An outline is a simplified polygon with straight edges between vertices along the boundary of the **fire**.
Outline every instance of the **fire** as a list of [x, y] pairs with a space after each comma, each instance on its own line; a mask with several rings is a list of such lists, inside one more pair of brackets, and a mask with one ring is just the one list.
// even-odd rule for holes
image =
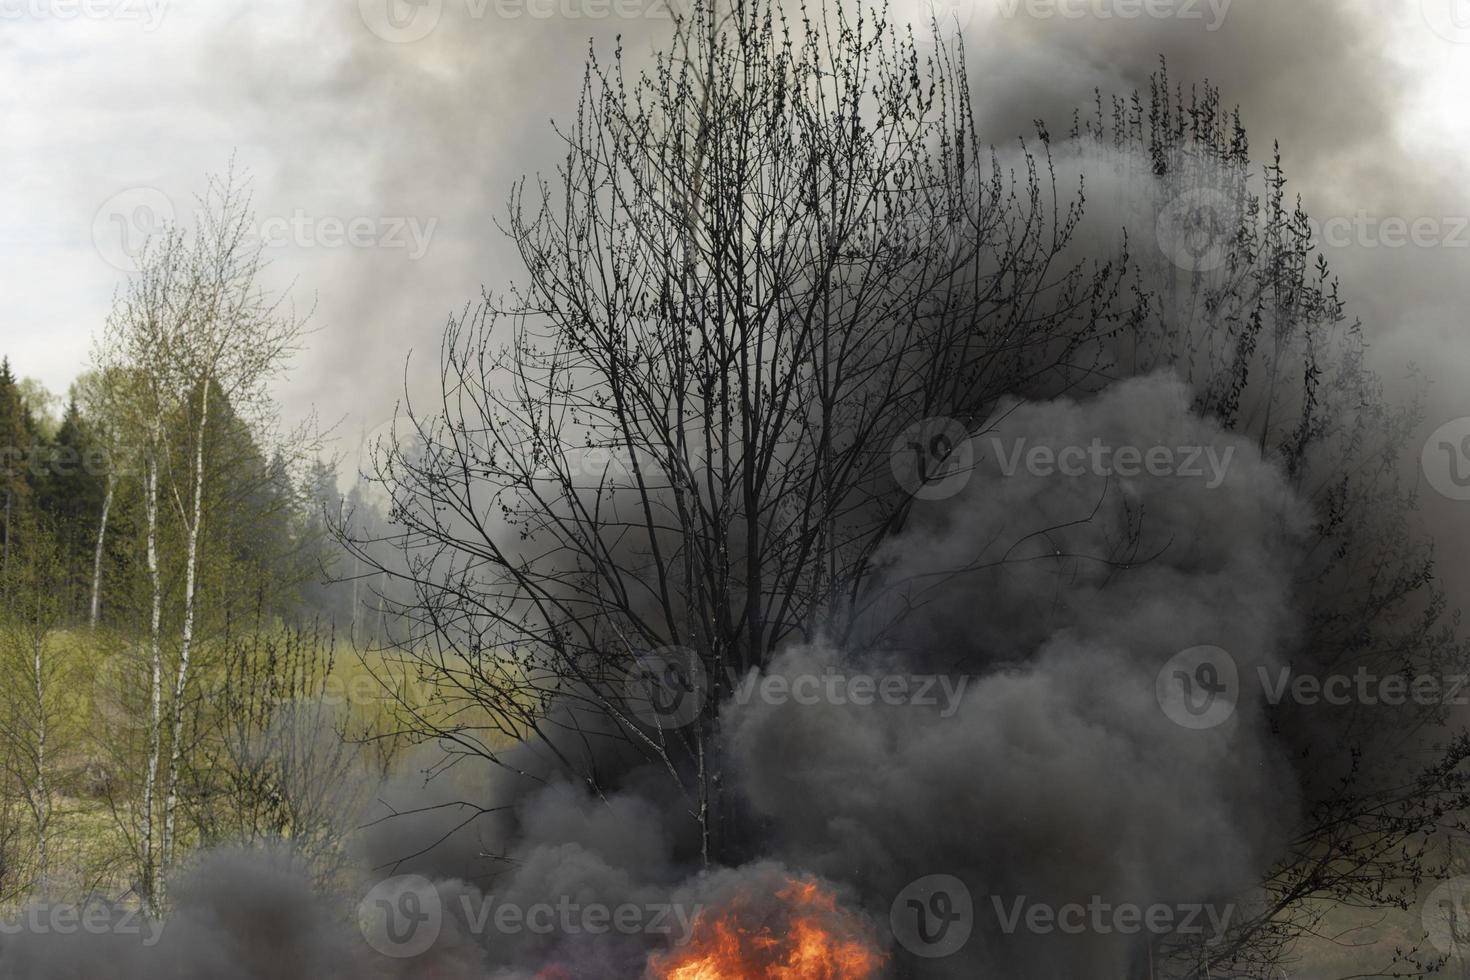
[[756, 895], [747, 886], [715, 913], [701, 912], [695, 919], [693, 936], [687, 946], [651, 958], [647, 976], [652, 980], [877, 980], [886, 959], [865, 919], [839, 907], [834, 893], [812, 879], [788, 879], [774, 891], [775, 903]]

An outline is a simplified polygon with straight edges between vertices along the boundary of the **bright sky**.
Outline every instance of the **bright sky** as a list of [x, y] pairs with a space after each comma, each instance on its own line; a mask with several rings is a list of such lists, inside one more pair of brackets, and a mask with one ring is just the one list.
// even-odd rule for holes
[[[466, 49], [379, 42], [368, 23], [392, 3], [412, 30], [412, 16], [450, 4], [484, 4], [487, 0], [420, 0], [422, 11], [405, 0], [100, 0], [0, 0], [0, 114], [6, 178], [0, 185], [0, 346], [19, 371], [62, 393], [86, 362], [91, 336], [103, 320], [137, 243], [160, 214], [180, 214], [207, 173], [223, 171], [233, 151], [255, 177], [258, 209], [282, 244], [271, 250], [277, 271], [289, 270], [305, 303], [316, 297], [319, 334], [289, 406], [296, 413], [315, 403], [326, 417], [375, 412], [363, 400], [392, 400], [409, 346], [431, 347], [446, 313], [473, 298], [490, 273], [492, 214], [466, 214], [446, 187], [398, 187], [364, 162], [374, 154], [423, 152], [410, 110], [435, 75], [454, 70]], [[1382, 139], [1401, 142], [1414, 165], [1455, 175], [1470, 165], [1470, 0], [1361, 0], [1377, 5], [1385, 50], [1405, 68], [1399, 129]], [[567, 39], [558, 63], [508, 68], [502, 81], [451, 93], [492, 121], [473, 158], [458, 161], [468, 187], [477, 167], [500, 182], [533, 166], [517, 131], [497, 128], [496, 109], [542, 127], [552, 113], [566, 114], [590, 30], [552, 11]], [[503, 49], [509, 66], [519, 46], [549, 42], [548, 18], [522, 18], [486, 31], [469, 57]], [[994, 4], [1029, 0], [944, 0], [972, 33], [996, 29]], [[401, 282], [391, 302], [363, 300], [363, 282]], [[399, 115], [354, 114], [359, 92], [376, 106], [394, 105]], [[365, 383], [353, 359], [380, 361], [381, 377]], [[375, 43], [394, 60], [364, 65], [361, 49]], [[1470, 213], [1470, 199], [1443, 202], [1445, 213]], [[1299, 0], [1234, 0], [1238, 5], [1293, 3]], [[1071, 0], [1079, 10], [1101, 0]], [[394, 64], [415, 69], [396, 78]]]

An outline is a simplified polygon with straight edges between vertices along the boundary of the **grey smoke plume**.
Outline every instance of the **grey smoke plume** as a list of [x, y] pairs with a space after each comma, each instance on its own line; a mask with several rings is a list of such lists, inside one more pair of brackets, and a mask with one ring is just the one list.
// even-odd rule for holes
[[[605, 61], [620, 40], [633, 65], [667, 35], [672, 22], [651, 2], [646, 16], [500, 16], [496, 3], [444, 0], [435, 30], [413, 43], [391, 43], [373, 33], [364, 17], [381, 4], [345, 2], [289, 11], [290, 32], [261, 10], [242, 9], [206, 49], [216, 102], [240, 133], [242, 162], [270, 175], [260, 203], [265, 214], [290, 214], [298, 206], [319, 213], [407, 216], [438, 223], [428, 253], [412, 262], [393, 249], [319, 251], [302, 255], [302, 282], [320, 291], [319, 332], [302, 366], [313, 380], [310, 392], [285, 391], [294, 408], [316, 403], [328, 419], [348, 414], [347, 438], [386, 421], [404, 386], [421, 395], [434, 385], [432, 351], [446, 318], [484, 287], [499, 292], [514, 276], [518, 258], [496, 226], [516, 178], [554, 169], [561, 147], [547, 121], [571, 110], [589, 45]], [[1320, 220], [1356, 216], [1447, 219], [1470, 214], [1461, 168], [1434, 116], [1419, 110], [1427, 65], [1452, 57], [1457, 46], [1433, 33], [1429, 17], [1449, 0], [1246, 0], [1165, 4], [1190, 16], [1107, 18], [1038, 13], [1091, 8], [1080, 0], [1056, 4], [1018, 0], [895, 0], [894, 15], [919, 22], [936, 8], [945, 24], [961, 24], [983, 130], [1004, 147], [1042, 118], [1055, 136], [1066, 132], [1076, 111], [1147, 86], [1162, 56], [1181, 88], [1209, 80], [1240, 106], [1259, 164], [1279, 139], [1293, 194]], [[1458, 381], [1470, 368], [1460, 317], [1464, 247], [1380, 247], [1355, 241], [1328, 251], [1353, 316], [1362, 316], [1374, 366], [1397, 401], [1426, 394], [1424, 378], [1405, 371], [1412, 360], [1433, 380], [1420, 439], [1441, 422], [1470, 412]], [[1465, 510], [1431, 493], [1425, 496], [1429, 524], [1445, 542], [1464, 536]], [[1470, 572], [1450, 547], [1440, 560], [1451, 587], [1470, 587]], [[1092, 244], [1111, 249], [1117, 228], [1098, 224]], [[1107, 194], [1094, 189], [1088, 208], [1107, 208]], [[420, 352], [404, 372], [403, 356], [409, 348]]]
[[[614, 758], [598, 759], [603, 773], [626, 770], [617, 794], [601, 801], [573, 783], [536, 778], [553, 770], [534, 744], [519, 745], [488, 778], [482, 769], [428, 782], [405, 775], [383, 794], [395, 810], [425, 810], [371, 829], [363, 860], [383, 874], [419, 874], [438, 881], [437, 900], [456, 929], [445, 950], [476, 950], [490, 976], [521, 979], [551, 968], [594, 979], [639, 976], [648, 957], [672, 948], [666, 932], [591, 935], [574, 927], [539, 934], [482, 928], [486, 903], [524, 909], [558, 905], [679, 909], [690, 922], [700, 908], [721, 907], [731, 888], [770, 902], [773, 858], [784, 876], [816, 874], [873, 923], [893, 954], [893, 976], [1120, 976], [1139, 953], [1139, 936], [1106, 931], [1074, 936], [1004, 926], [1016, 908], [1078, 905], [1208, 907], [1226, 923], [1276, 856], [1296, 817], [1296, 783], [1257, 706], [1256, 671], [1290, 660], [1297, 628], [1291, 597], [1310, 516], [1279, 470], [1249, 441], [1191, 413], [1190, 388], [1168, 373], [1126, 380], [1082, 401], [1006, 402], [973, 441], [975, 465], [953, 497], [923, 504], [882, 555], [883, 572], [851, 637], [782, 652], [766, 676], [743, 678], [723, 710], [733, 788], [756, 817], [758, 862], [700, 877], [694, 823], [665, 776]], [[912, 882], [940, 872], [960, 878], [973, 895], [975, 936], [957, 954], [919, 966], [889, 933], [891, 907]], [[1240, 702], [1226, 723], [1204, 731], [1182, 727], [1160, 704], [1156, 679], [1177, 653], [1203, 644], [1227, 650], [1243, 681]], [[927, 683], [931, 698], [865, 705], [852, 698], [771, 696], [767, 684], [859, 675]], [[1075, 479], [1036, 469], [1032, 460], [1094, 445], [1156, 461], [1144, 472], [1114, 472], [1112, 456], [1094, 455]], [[474, 819], [460, 801], [507, 808]]]
[[[345, 251], [308, 282], [321, 288], [323, 329], [309, 354], [323, 379], [315, 401], [336, 406], [335, 392], [375, 426], [399, 394], [403, 349], [432, 347], [446, 316], [484, 285], [499, 290], [512, 275], [513, 255], [494, 225], [514, 179], [555, 166], [559, 145], [547, 122], [573, 105], [589, 40], [605, 60], [619, 36], [634, 62], [671, 27], [652, 3], [647, 17], [495, 16], [496, 6], [446, 0], [436, 30], [415, 43], [391, 44], [369, 30], [356, 1], [292, 12], [289, 33], [261, 14], [242, 10], [211, 43], [204, 58], [222, 81], [218, 104], [243, 133], [242, 162], [259, 153], [272, 161], [268, 209], [319, 208], [324, 190], [363, 213], [438, 219], [434, 245], [421, 261], [402, 262], [396, 253]], [[1467, 208], [1455, 166], [1428, 163], [1396, 130], [1421, 78], [1396, 52], [1395, 42], [1432, 36], [1415, 0], [1385, 4], [1363, 0], [1233, 0], [1214, 31], [1209, 18], [1032, 17], [1029, 4], [981, 0], [932, 5], [923, 0], [897, 0], [894, 14], [917, 21], [935, 6], [961, 21], [985, 130], [998, 146], [1030, 133], [1038, 117], [1059, 135], [1099, 89], [1105, 99], [1143, 87], [1164, 56], [1183, 87], [1209, 78], [1240, 106], [1258, 155], [1280, 139], [1288, 171], [1312, 212], [1322, 216], [1369, 211], [1412, 216]], [[1452, 249], [1349, 249], [1333, 256], [1373, 336], [1396, 336], [1408, 322], [1447, 313], [1458, 299], [1450, 273], [1460, 258]], [[1407, 341], [1437, 332], [1409, 329]]]
[[93, 907], [72, 919], [41, 905], [23, 913], [23, 919], [46, 924], [44, 928], [17, 928], [0, 943], [0, 975], [17, 980], [48, 980], [105, 976], [128, 980], [181, 980], [206, 977], [216, 980], [346, 978], [362, 975], [361, 941], [312, 889], [303, 870], [287, 852], [225, 850], [208, 854], [176, 883], [177, 912], [165, 923], [150, 922], [134, 913]]
[[[834, 670], [888, 676], [941, 674], [970, 681], [947, 718], [940, 706], [752, 703], [727, 710], [740, 786], [771, 826], [778, 857], [858, 886], [874, 910], [885, 909], [910, 881], [942, 872], [962, 878], [975, 896], [978, 941], [921, 976], [1123, 976], [1137, 937], [1001, 934], [993, 901], [1010, 908], [1020, 896], [1055, 907], [1100, 896], [1113, 905], [1231, 901], [1275, 852], [1293, 816], [1293, 779], [1272, 746], [1264, 723], [1246, 704], [1222, 730], [1184, 731], [1161, 711], [1154, 680], [1176, 652], [1205, 643], [1229, 650], [1244, 676], [1289, 654], [1295, 623], [1287, 597], [1307, 516], [1278, 471], [1247, 442], [1189, 414], [1190, 392], [1169, 376], [1152, 376], [1118, 384], [1093, 401], [1015, 405], [980, 443], [974, 475], [954, 498], [926, 505], [912, 528], [887, 548], [888, 576], [899, 592], [874, 610], [871, 652], [856, 654], [827, 646], [790, 650], [772, 668], [789, 679]], [[1086, 446], [1096, 438], [1110, 446], [1234, 449], [1222, 484], [1175, 473], [1131, 479], [1090, 474], [1072, 479], [1001, 471], [990, 445], [1027, 439], [1026, 448]]]

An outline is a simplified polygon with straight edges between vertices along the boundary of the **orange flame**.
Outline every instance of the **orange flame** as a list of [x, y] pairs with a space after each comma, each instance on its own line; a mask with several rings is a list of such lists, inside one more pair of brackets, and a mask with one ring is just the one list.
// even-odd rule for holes
[[780, 904], [773, 909], [757, 900], [746, 890], [713, 914], [702, 912], [695, 918], [693, 937], [687, 946], [651, 958], [647, 975], [653, 980], [876, 980], [886, 959], [865, 920], [838, 907], [836, 895], [812, 879], [792, 879], [774, 893]]

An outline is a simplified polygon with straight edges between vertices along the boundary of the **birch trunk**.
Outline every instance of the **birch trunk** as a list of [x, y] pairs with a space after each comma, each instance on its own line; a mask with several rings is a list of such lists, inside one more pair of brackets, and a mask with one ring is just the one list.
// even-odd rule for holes
[[152, 912], [158, 913], [160, 868], [156, 859], [153, 829], [153, 811], [160, 756], [160, 736], [162, 681], [161, 640], [160, 636], [162, 599], [157, 546], [157, 499], [158, 479], [156, 454], [148, 458], [145, 488], [145, 506], [147, 526], [147, 563], [152, 592], [150, 636], [151, 688], [150, 733], [147, 766], [143, 794], [143, 820], [142, 833], [144, 897]]
[[179, 666], [175, 681], [171, 711], [171, 741], [162, 844], [164, 865], [171, 863], [174, 843], [179, 761], [181, 756], [183, 708], [191, 657], [197, 583], [198, 546], [201, 523], [204, 476], [204, 447], [209, 405], [209, 382], [207, 376], [202, 385], [200, 414], [194, 450], [192, 516], [187, 532], [184, 607]]
[[35, 814], [38, 842], [37, 856], [39, 889], [42, 900], [49, 900], [49, 821], [51, 813], [51, 804], [46, 776], [47, 756], [47, 719], [45, 699], [44, 665], [44, 634], [38, 631], [33, 639], [33, 651], [32, 666], [34, 673], [34, 693], [37, 715], [37, 737], [35, 792]]
[[106, 532], [115, 485], [116, 475], [109, 471], [99, 524], [94, 556], [94, 564], [91, 594], [89, 624], [90, 628], [95, 629], [98, 621], [100, 602], [100, 579]]

